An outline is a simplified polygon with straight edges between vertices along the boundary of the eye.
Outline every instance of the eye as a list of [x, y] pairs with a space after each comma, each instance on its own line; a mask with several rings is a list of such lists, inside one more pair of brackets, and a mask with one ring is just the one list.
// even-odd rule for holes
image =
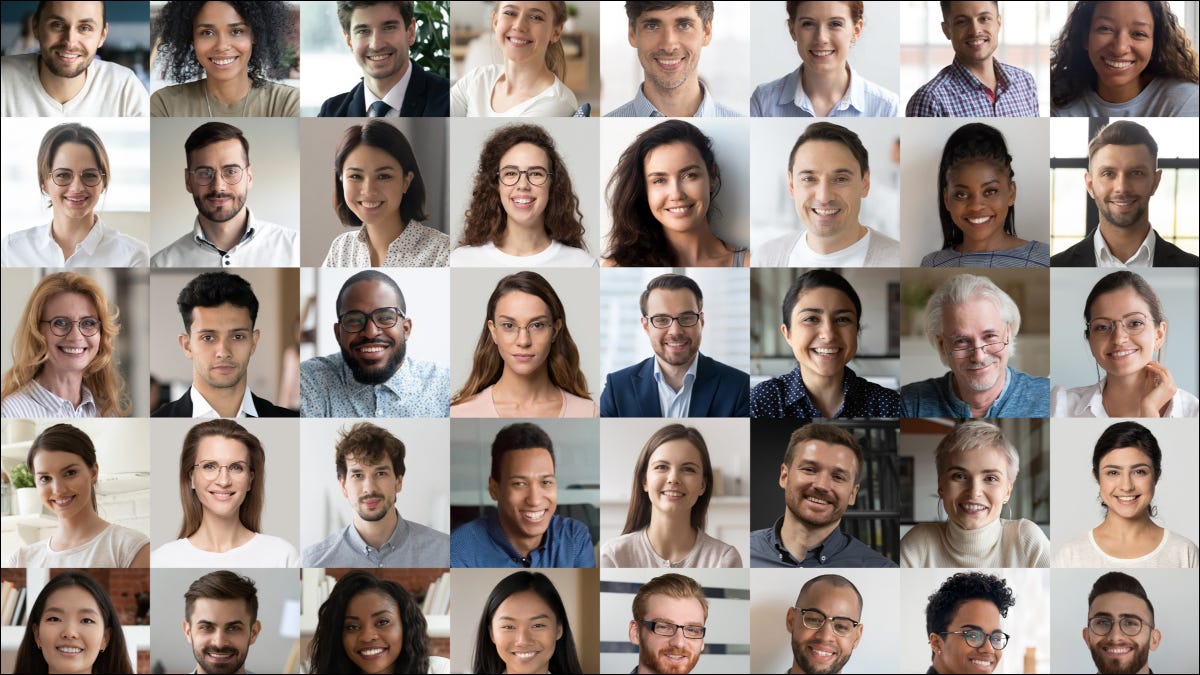
[[359, 181], [362, 179], [361, 174], [356, 172], [352, 172], [354, 173], [345, 174], [342, 180]]
[[985, 477], [985, 481], [993, 483], [999, 483], [1000, 481], [999, 477], [997, 476], [992, 475], [990, 476]]
[[950, 480], [963, 480], [967, 477], [965, 473], [960, 471], [955, 471], [950, 473]]
[[510, 484], [515, 488], [522, 488], [526, 487], [527, 483], [524, 481], [514, 481]]
[[381, 627], [386, 626], [391, 624], [391, 620], [387, 618], [382, 618], [375, 624]]
[[553, 480], [549, 479], [547, 479], [542, 481], [543, 488], [544, 487], [551, 487], [555, 484]]
[[242, 28], [235, 28], [230, 32], [234, 36], [241, 36], [246, 33], [246, 29]]
[[855, 323], [854, 319], [848, 316], [840, 316], [835, 319], [835, 321], [838, 325], [847, 326], [853, 325]]
[[992, 196], [998, 193], [998, 189], [994, 188], [990, 188], [986, 190], [985, 191], [984, 195], [988, 196]]
[[43, 475], [37, 477], [37, 482], [42, 484], [46, 484], [51, 482], [51, 477]]
[[344, 632], [356, 632], [360, 627], [356, 624], [347, 624], [343, 627]]
[[802, 20], [799, 25], [804, 28], [810, 28], [815, 25], [813, 21], [809, 20]]
[[529, 327], [535, 330], [541, 330], [546, 328], [546, 322], [542, 321], [536, 321], [529, 324]]
[[56, 317], [50, 321], [52, 328], [59, 330], [69, 330], [72, 322], [68, 319], [64, 317]]
[[213, 461], [206, 461], [201, 464], [201, 469], [205, 471], [212, 471], [218, 469], [218, 464]]
[[228, 628], [226, 632], [233, 633], [239, 632], [243, 629], [242, 628], [241, 626], [233, 626], [229, 628]]
[[200, 37], [210, 37], [215, 34], [211, 29], [202, 29], [196, 34]]
[[393, 177], [393, 175], [389, 173], [381, 173], [377, 175], [377, 180], [384, 181], [391, 180]]
[[71, 477], [75, 476], [78, 472], [77, 470], [73, 469], [68, 469], [64, 474], [65, 477]]
[[52, 623], [56, 623], [60, 621], [60, 618], [56, 616], [52, 616], [48, 617], [43, 617], [43, 622]]
[[512, 330], [516, 325], [512, 322], [502, 322], [501, 325], [502, 329], [506, 330]]
[[688, 30], [692, 28], [694, 24], [690, 21], [681, 21], [677, 23], [677, 28], [684, 30]]
[[356, 36], [364, 36], [369, 34], [369, 30], [365, 28], [359, 28], [354, 31]]
[[1142, 320], [1138, 319], [1133, 319], [1126, 322], [1126, 326], [1134, 328], [1141, 328], [1145, 326], [1146, 322]]

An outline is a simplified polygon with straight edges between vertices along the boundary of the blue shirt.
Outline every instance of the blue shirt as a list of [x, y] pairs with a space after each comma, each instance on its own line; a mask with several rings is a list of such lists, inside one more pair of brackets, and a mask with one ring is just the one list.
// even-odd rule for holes
[[352, 522], [343, 531], [333, 533], [320, 542], [306, 548], [302, 554], [301, 565], [305, 567], [349, 567], [353, 568], [376, 567], [417, 568], [430, 567], [439, 568], [448, 566], [450, 548], [448, 535], [423, 525], [407, 521], [397, 514], [398, 522], [390, 538], [377, 550], [364, 541]]
[[[750, 113], [751, 117], [817, 117], [808, 96], [801, 87], [801, 67], [781, 78], [759, 85], [752, 95]], [[897, 117], [899, 112], [898, 94], [865, 79], [847, 64], [850, 77], [849, 86], [844, 96], [828, 113], [825, 117]]]
[[[1003, 418], [1026, 418], [1049, 417], [1050, 401], [1050, 378], [1032, 376], [1009, 367], [1006, 370], [1006, 382], [1001, 394], [989, 409], [984, 417]], [[971, 418], [970, 406], [955, 395], [951, 385], [952, 372], [948, 372], [943, 376], [901, 386], [903, 417], [934, 417]]]
[[797, 561], [783, 545], [780, 536], [783, 519], [782, 515], [771, 528], [752, 531], [750, 545], [751, 567], [814, 568], [827, 567], [832, 568], [843, 567], [898, 568], [897, 563], [883, 556], [859, 540], [837, 529], [833, 531], [825, 541], [809, 550], [802, 561]]
[[[823, 414], [809, 396], [803, 382], [799, 365], [790, 372], [757, 385], [750, 391], [750, 418], [776, 418], [805, 419], [822, 418]], [[857, 376], [850, 367], [844, 367], [843, 384], [843, 404], [833, 417], [838, 418], [897, 418], [901, 415], [900, 396], [894, 391]]]
[[[659, 112], [643, 93], [643, 85], [639, 85], [636, 96], [630, 101], [607, 113], [604, 117], [667, 117], [663, 113]], [[700, 84], [703, 96], [699, 107], [692, 117], [746, 117], [744, 115], [719, 103], [708, 95], [707, 88]]]
[[1039, 105], [1036, 84], [1031, 74], [1019, 68], [1002, 63], [997, 59], [993, 59], [997, 83], [994, 98], [988, 87], [955, 59], [950, 65], [944, 68], [932, 79], [917, 90], [908, 101], [906, 112], [907, 117], [1039, 117]]
[[365, 418], [430, 417], [449, 417], [450, 386], [448, 369], [431, 362], [417, 361], [408, 356], [389, 380], [379, 385], [363, 384], [354, 379], [352, 372], [339, 353], [305, 360], [300, 366], [301, 417]]
[[691, 398], [698, 367], [699, 357], [698, 352], [685, 374], [681, 388], [677, 393], [665, 380], [657, 356], [653, 360], [653, 373], [656, 383], [662, 413], [663, 417], [674, 418], [683, 418], [689, 416]]
[[450, 567], [493, 568], [592, 568], [596, 566], [593, 545], [587, 526], [578, 520], [557, 515], [553, 516], [540, 545], [529, 553], [528, 557], [522, 557], [511, 545], [496, 516], [492, 514], [466, 523], [453, 531], [450, 538], [451, 550]]

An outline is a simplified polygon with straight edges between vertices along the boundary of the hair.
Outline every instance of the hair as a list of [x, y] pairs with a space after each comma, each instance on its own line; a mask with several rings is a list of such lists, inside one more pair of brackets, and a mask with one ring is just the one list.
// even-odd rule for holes
[[846, 147], [858, 163], [860, 170], [860, 177], [865, 176], [869, 171], [869, 160], [868, 153], [860, 138], [854, 131], [839, 125], [824, 121], [813, 123], [805, 127], [804, 131], [796, 140], [789, 155], [788, 166], [788, 175], [792, 173], [796, 154], [801, 146], [810, 141], [822, 141], [839, 143]]
[[[247, 63], [247, 72], [253, 87], [262, 87], [274, 76], [287, 73], [283, 63], [285, 54], [289, 48], [285, 40], [294, 30], [289, 10], [283, 1], [249, 1], [226, 0], [249, 27], [254, 41], [253, 48]], [[156, 50], [166, 65], [166, 78], [177, 83], [185, 83], [200, 78], [205, 72], [196, 55], [193, 43], [194, 22], [205, 2], [171, 1], [163, 6], [152, 33], [162, 38]]]
[[703, 608], [704, 615], [706, 622], [708, 617], [708, 603], [702, 587], [696, 580], [678, 573], [667, 573], [656, 577], [640, 586], [632, 602], [632, 612], [634, 621], [641, 621], [646, 620], [647, 605], [651, 596], [662, 595], [678, 599], [696, 599]]
[[467, 400], [497, 382], [504, 372], [504, 363], [488, 329], [488, 321], [495, 321], [497, 304], [502, 297], [513, 292], [521, 292], [537, 297], [548, 307], [552, 327], [561, 323], [561, 328], [554, 334], [546, 362], [549, 379], [554, 385], [574, 395], [591, 400], [586, 379], [581, 369], [578, 349], [570, 334], [563, 304], [550, 283], [537, 272], [521, 271], [504, 277], [498, 282], [487, 303], [487, 315], [474, 351], [472, 367], [466, 383], [452, 398], [451, 405]]
[[[843, 4], [848, 6], [850, 13], [851, 21], [855, 23], [863, 20], [864, 16], [864, 3], [860, 0], [844, 0]], [[794, 23], [800, 5], [805, 3], [801, 0], [787, 0], [786, 5], [789, 23]]]
[[[566, 55], [561, 40], [548, 44], [544, 58], [545, 67], [560, 80], [566, 80]], [[553, 12], [553, 24], [555, 28], [561, 29], [569, 17], [569, 10], [566, 2], [562, 0], [550, 0], [548, 4], [550, 4]], [[492, 14], [494, 19], [496, 13], [495, 9]]]
[[813, 269], [802, 274], [793, 281], [785, 295], [781, 307], [781, 315], [782, 325], [791, 330], [792, 313], [801, 295], [811, 290], [822, 288], [831, 288], [840, 291], [848, 297], [854, 306], [856, 315], [855, 321], [861, 328], [862, 308], [860, 297], [846, 279], [838, 273], [830, 270], [822, 269]]
[[1139, 145], [1144, 145], [1151, 155], [1153, 162], [1157, 167], [1158, 145], [1148, 129], [1136, 122], [1129, 120], [1117, 120], [1107, 125], [1088, 143], [1088, 167], [1090, 171], [1092, 158], [1099, 150], [1108, 145], [1134, 146]]
[[926, 307], [925, 332], [927, 339], [937, 352], [943, 364], [948, 366], [948, 358], [939, 345], [939, 340], [942, 336], [943, 317], [947, 305], [961, 305], [973, 299], [983, 298], [991, 301], [996, 307], [1002, 319], [1008, 327], [1010, 332], [1008, 348], [1010, 355], [1014, 353], [1021, 322], [1020, 312], [1015, 302], [989, 278], [983, 276], [968, 274], [958, 274], [944, 281], [929, 298]]
[[128, 416], [132, 407], [123, 376], [118, 372], [115, 351], [116, 337], [120, 334], [119, 310], [109, 304], [101, 287], [89, 277], [72, 272], [56, 272], [43, 277], [33, 291], [24, 309], [11, 342], [12, 367], [4, 374], [1, 399], [15, 394], [31, 384], [41, 372], [48, 356], [47, 343], [40, 330], [41, 314], [48, 300], [61, 293], [76, 293], [87, 297], [95, 307], [101, 325], [97, 355], [85, 369], [82, 383], [92, 394], [99, 416]]
[[668, 273], [657, 276], [648, 283], [639, 300], [639, 307], [643, 316], [647, 315], [647, 304], [651, 293], [655, 290], [673, 291], [678, 290], [687, 290], [691, 292], [696, 300], [698, 312], [703, 310], [703, 295], [698, 284], [689, 277], [679, 274]]
[[[1092, 316], [1092, 306], [1099, 297], [1108, 293], [1128, 288], [1134, 290], [1148, 306], [1155, 328], [1167, 320], [1163, 311], [1161, 301], [1153, 289], [1145, 279], [1137, 273], [1126, 270], [1121, 270], [1108, 274], [1099, 280], [1093, 287], [1086, 300], [1084, 311], [1085, 325], [1090, 323]], [[1089, 336], [1089, 330], [1085, 327], [1085, 338]]]
[[190, 624], [195, 603], [199, 599], [210, 599], [226, 601], [241, 600], [245, 602], [252, 623], [257, 620], [259, 604], [254, 580], [227, 570], [219, 570], [205, 574], [192, 582], [184, 594], [185, 604], [185, 618]]
[[129, 658], [120, 619], [110, 597], [103, 587], [89, 575], [80, 570], [66, 570], [52, 577], [42, 589], [30, 609], [24, 635], [17, 650], [13, 672], [40, 675], [49, 673], [49, 667], [35, 638], [35, 632], [41, 622], [48, 599], [55, 592], [64, 588], [79, 587], [91, 594], [98, 607], [103, 627], [109, 631], [107, 647], [99, 653], [91, 669], [92, 673], [132, 674], [136, 672]]
[[[36, 10], [32, 13], [32, 19], [35, 26], [39, 22], [41, 14], [45, 6], [49, 4], [47, 0], [42, 0], [37, 3]], [[101, 8], [101, 22], [103, 26], [107, 26], [106, 11], [106, 2], [100, 2]], [[22, 35], [25, 35], [24, 20], [23, 22]], [[25, 18], [27, 18], [31, 15], [27, 14]]]
[[386, 429], [367, 422], [357, 422], [349, 430], [341, 429], [336, 446], [335, 463], [338, 480], [344, 480], [347, 474], [347, 457], [352, 456], [360, 462], [377, 463], [384, 457], [389, 458], [395, 475], [404, 477], [406, 470], [405, 465], [406, 447], [402, 441]]
[[388, 2], [372, 1], [340, 1], [336, 3], [336, 9], [337, 17], [343, 33], [349, 35], [352, 15], [355, 10], [381, 4], [389, 4], [394, 6], [400, 14], [406, 30], [412, 26], [414, 21], [414, 3], [410, 0]]
[[363, 672], [348, 658], [343, 645], [343, 626], [348, 605], [354, 597], [362, 593], [371, 592], [388, 596], [396, 602], [402, 626], [402, 645], [399, 657], [393, 665], [391, 673], [426, 673], [429, 668], [430, 650], [428, 640], [426, 619], [413, 596], [398, 582], [379, 578], [365, 570], [351, 570], [338, 579], [328, 597], [320, 606], [317, 625], [309, 649], [309, 673], [359, 673]]
[[550, 238], [572, 247], [586, 249], [580, 206], [564, 161], [557, 151], [554, 140], [548, 132], [540, 126], [532, 124], [512, 124], [501, 127], [492, 133], [484, 143], [475, 174], [470, 203], [464, 217], [465, 225], [458, 246], [477, 246], [503, 238], [507, 225], [507, 215], [503, 208], [498, 189], [498, 170], [502, 156], [519, 143], [527, 143], [540, 148], [548, 157], [549, 192], [544, 214], [544, 230]]
[[536, 424], [526, 422], [510, 424], [504, 427], [498, 432], [492, 443], [491, 452], [490, 478], [498, 482], [501, 478], [501, 466], [503, 455], [510, 451], [540, 448], [548, 450], [553, 463], [555, 458], [552, 440], [546, 432]]
[[1162, 452], [1157, 440], [1150, 430], [1135, 421], [1125, 421], [1113, 424], [1106, 429], [1096, 441], [1092, 459], [1092, 474], [1099, 481], [1099, 469], [1104, 457], [1113, 451], [1122, 448], [1135, 448], [1147, 455], [1153, 467], [1155, 485], [1162, 476]]
[[856, 595], [858, 602], [860, 615], [864, 605], [863, 595], [850, 580], [838, 574], [823, 574], [813, 577], [804, 583], [799, 592], [796, 603], [798, 605], [810, 588], [819, 583], [826, 583], [834, 587], [841, 588], [850, 588]]
[[191, 167], [191, 154], [195, 151], [216, 143], [229, 140], [238, 140], [242, 146], [246, 165], [250, 166], [249, 149], [249, 143], [241, 129], [225, 122], [210, 121], [199, 126], [189, 135], [185, 142], [185, 155], [188, 167]]
[[[32, 442], [26, 458], [26, 466], [33, 472], [35, 457], [42, 451], [66, 452], [78, 456], [90, 470], [98, 468], [97, 455], [93, 442], [85, 432], [71, 424], [61, 423], [46, 427]], [[90, 501], [94, 512], [98, 512], [95, 481], [93, 480], [90, 487], [91, 497]]]
[[[952, 2], [944, 0], [939, 2], [941, 13], [944, 19], [946, 19], [951, 9]], [[998, 8], [998, 0], [992, 0], [992, 4]]]
[[407, 314], [405, 298], [397, 282], [390, 275], [377, 270], [367, 269], [358, 272], [348, 278], [343, 284], [339, 291], [335, 301], [335, 312], [339, 317], [342, 313], [342, 306], [343, 298], [352, 286], [362, 282], [372, 282], [383, 283], [394, 291], [398, 298], [399, 308], [406, 316]]
[[807, 424], [793, 431], [789, 439], [784, 458], [783, 463], [790, 468], [798, 447], [806, 441], [815, 440], [832, 445], [839, 445], [849, 448], [853, 453], [856, 461], [855, 480], [856, 485], [862, 472], [865, 459], [863, 450], [861, 445], [852, 433], [841, 427], [832, 424], [816, 422]]
[[[1080, 1], [1073, 6], [1063, 28], [1051, 45], [1050, 79], [1052, 104], [1059, 107], [1066, 106], [1097, 86], [1097, 75], [1091, 63], [1087, 50], [1093, 15], [1100, 2]], [[1145, 1], [1153, 17], [1153, 48], [1150, 61], [1143, 72], [1155, 78], [1160, 76], [1195, 83], [1200, 82], [1197, 54], [1185, 29], [1166, 2], [1158, 1]]]
[[[696, 148], [710, 175], [711, 197], [715, 198], [720, 189], [720, 174], [710, 138], [694, 125], [683, 120], [673, 119], [658, 124], [640, 133], [621, 155], [607, 184], [608, 200], [612, 215], [612, 224], [604, 256], [621, 267], [678, 267], [678, 259], [667, 239], [661, 224], [655, 217], [649, 208], [645, 178], [645, 160], [651, 151], [659, 147], [675, 143], [687, 143]], [[715, 206], [710, 202], [708, 215], [710, 219]]]
[[506, 665], [499, 655], [491, 637], [491, 623], [501, 604], [512, 595], [523, 592], [534, 592], [550, 607], [563, 632], [556, 642], [554, 652], [548, 665], [551, 673], [579, 674], [584, 672], [578, 656], [566, 609], [560, 595], [550, 579], [541, 572], [517, 571], [502, 579], [493, 589], [485, 603], [478, 626], [471, 673], [505, 673]]
[[651, 521], [652, 509], [650, 499], [644, 488], [647, 473], [651, 457], [658, 448], [669, 441], [684, 440], [696, 448], [701, 458], [702, 472], [705, 483], [705, 489], [691, 509], [690, 525], [695, 529], [704, 530], [706, 526], [707, 510], [711, 500], [715, 481], [709, 452], [705, 440], [698, 429], [680, 424], [670, 424], [655, 431], [645, 443], [636, 461], [633, 473], [631, 492], [631, 500], [622, 534], [628, 534], [646, 528]]
[[710, 0], [673, 1], [669, 0], [651, 0], [647, 1], [627, 1], [624, 6], [630, 27], [634, 27], [638, 17], [645, 13], [670, 9], [681, 6], [690, 6], [694, 7], [704, 26], [711, 24], [714, 14], [714, 3]]
[[334, 209], [341, 223], [348, 227], [358, 227], [364, 223], [347, 205], [342, 180], [342, 173], [348, 154], [361, 145], [380, 149], [392, 156], [400, 166], [401, 173], [413, 173], [413, 179], [401, 199], [399, 213], [402, 224], [414, 221], [423, 222], [429, 218], [426, 208], [426, 188], [411, 144], [397, 126], [383, 119], [370, 119], [362, 124], [349, 127], [343, 135], [335, 152], [333, 170], [334, 189], [333, 200]]
[[37, 174], [39, 178], [39, 187], [45, 195], [44, 183], [53, 168], [52, 163], [57, 152], [64, 144], [75, 143], [83, 145], [91, 150], [101, 174], [101, 183], [106, 190], [111, 180], [111, 169], [109, 157], [103, 142], [94, 130], [77, 122], [58, 124], [45, 133], [39, 147], [37, 158]]
[[1002, 453], [1007, 465], [1007, 478], [1010, 484], [1014, 483], [1020, 471], [1020, 459], [1017, 449], [1007, 438], [1001, 428], [994, 423], [982, 420], [967, 420], [959, 424], [941, 439], [935, 451], [935, 460], [936, 470], [939, 477], [947, 470], [954, 455], [988, 449], [997, 449]]
[[196, 307], [215, 308], [226, 304], [248, 310], [252, 326], [255, 324], [259, 308], [259, 303], [250, 283], [240, 276], [224, 271], [202, 273], [189, 281], [177, 296], [177, 304], [185, 330], [188, 334], [193, 321], [193, 311]]
[[961, 605], [970, 600], [985, 600], [995, 605], [1002, 617], [1006, 617], [1009, 609], [1015, 604], [1015, 597], [1004, 579], [981, 572], [960, 572], [953, 575], [943, 582], [936, 592], [929, 596], [925, 612], [926, 618], [926, 634], [932, 634], [945, 632], [951, 620]]
[[[949, 249], [963, 243], [963, 232], [954, 222], [945, 204], [945, 196], [949, 189], [950, 173], [958, 170], [966, 163], [977, 161], [987, 161], [1001, 174], [1007, 173], [1007, 177], [1011, 184], [1015, 176], [1012, 166], [1012, 157], [1008, 151], [1004, 136], [998, 129], [984, 123], [969, 123], [960, 127], [952, 133], [945, 143], [937, 175], [937, 206], [943, 234], [943, 249]], [[1004, 222], [1004, 233], [1015, 236], [1015, 206], [1009, 206]]]
[[183, 515], [178, 537], [182, 539], [190, 536], [198, 530], [203, 520], [204, 510], [190, 483], [200, 444], [205, 437], [218, 436], [239, 442], [247, 449], [247, 461], [252, 474], [248, 491], [239, 510], [239, 520], [244, 527], [256, 533], [261, 531], [261, 514], [265, 496], [265, 453], [260, 440], [238, 423], [230, 419], [214, 419], [197, 424], [189, 429], [184, 439], [180, 460], [179, 486]]
[[1089, 614], [1091, 606], [1099, 596], [1110, 593], [1119, 592], [1136, 596], [1146, 603], [1149, 613], [1149, 623], [1153, 624], [1155, 620], [1155, 610], [1143, 586], [1137, 578], [1123, 572], [1111, 571], [1102, 575], [1097, 579], [1088, 595]]

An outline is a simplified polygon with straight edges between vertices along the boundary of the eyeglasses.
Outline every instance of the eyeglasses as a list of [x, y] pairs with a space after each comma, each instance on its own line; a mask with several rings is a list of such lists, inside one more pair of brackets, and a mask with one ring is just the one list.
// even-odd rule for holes
[[[188, 169], [188, 171], [198, 185], [205, 186], [210, 185], [214, 180], [218, 171], [210, 167], [201, 167], [196, 169]], [[230, 185], [236, 184], [240, 182], [244, 174], [243, 166], [231, 165], [220, 168], [220, 174], [223, 182]]]
[[1129, 336], [1136, 336], [1143, 332], [1150, 322], [1145, 315], [1139, 312], [1128, 315], [1123, 319], [1115, 320], [1103, 318], [1094, 319], [1086, 324], [1088, 335], [1098, 337], [1105, 337], [1114, 334], [1118, 325], [1122, 327]]
[[[69, 186], [74, 180], [75, 174], [72, 170], [64, 169], [52, 171], [49, 175], [52, 181], [59, 186]], [[85, 170], [79, 174], [83, 185], [90, 187], [95, 187], [101, 183], [106, 174], [102, 172], [94, 170]]]
[[820, 630], [828, 621], [835, 635], [842, 637], [849, 635], [861, 623], [846, 617], [829, 617], [820, 610], [812, 608], [795, 608], [801, 613], [801, 620], [804, 627], [811, 630]]
[[1153, 625], [1135, 616], [1121, 616], [1117, 622], [1111, 616], [1094, 616], [1089, 619], [1088, 624], [1089, 630], [1097, 636], [1107, 636], [1112, 630], [1114, 623], [1118, 623], [1123, 634], [1130, 636], [1137, 636], [1142, 630], [1144, 625], [1153, 629]]
[[515, 338], [522, 330], [526, 330], [529, 334], [530, 338], [537, 338], [542, 336], [550, 330], [551, 326], [549, 321], [543, 319], [539, 319], [530, 322], [524, 326], [518, 325], [511, 321], [489, 322], [495, 327], [500, 330], [501, 333], [510, 338]]
[[706, 632], [706, 627], [702, 626], [680, 625], [662, 621], [643, 620], [640, 623], [646, 628], [658, 635], [666, 637], [674, 637], [679, 630], [682, 630], [685, 638], [690, 639], [703, 639]]
[[404, 312], [396, 307], [384, 307], [373, 310], [370, 314], [355, 309], [344, 313], [337, 318], [342, 330], [351, 333], [357, 333], [363, 331], [366, 327], [368, 318], [380, 329], [388, 329], [393, 327], [400, 321], [406, 318]]
[[51, 333], [59, 337], [64, 337], [70, 334], [73, 328], [77, 325], [82, 336], [89, 337], [96, 335], [100, 330], [102, 323], [98, 318], [91, 317], [87, 317], [77, 320], [72, 320], [66, 317], [58, 316], [48, 320], [41, 320], [38, 324], [50, 324]]
[[998, 651], [1005, 648], [1010, 637], [1008, 634], [998, 630], [989, 634], [981, 630], [964, 630], [966, 631], [944, 632], [937, 633], [944, 636], [956, 634], [961, 635], [968, 646], [975, 648], [981, 648], [986, 641], [990, 642], [992, 647]]
[[208, 480], [215, 480], [220, 474], [222, 469], [226, 470], [231, 479], [238, 479], [248, 475], [251, 470], [246, 462], [234, 462], [227, 465], [223, 465], [213, 461], [205, 461], [193, 465], [193, 469], [198, 469], [201, 475]]
[[956, 359], [963, 360], [971, 358], [976, 350], [982, 350], [985, 354], [994, 356], [1002, 352], [1009, 343], [1009, 341], [1005, 341], [988, 343], [978, 346], [952, 347], [950, 350], [950, 355]]
[[544, 168], [537, 167], [526, 170], [520, 170], [515, 167], [502, 167], [497, 173], [497, 178], [500, 183], [506, 186], [511, 186], [515, 185], [519, 182], [522, 175], [525, 175], [530, 185], [535, 186], [539, 186], [544, 185], [552, 174]]
[[677, 322], [682, 327], [693, 327], [699, 322], [701, 314], [694, 312], [686, 312], [675, 316], [663, 314], [658, 314], [649, 316], [643, 315], [653, 327], [660, 329], [665, 329], [670, 327], [673, 322]]

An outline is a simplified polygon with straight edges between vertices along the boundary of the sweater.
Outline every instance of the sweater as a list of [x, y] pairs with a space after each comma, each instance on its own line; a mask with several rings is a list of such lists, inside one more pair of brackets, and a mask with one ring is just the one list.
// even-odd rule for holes
[[966, 530], [951, 521], [918, 524], [900, 540], [901, 567], [1011, 568], [1049, 567], [1049, 540], [1036, 524], [1026, 519], [1007, 520], [999, 519], [977, 530]]
[[1095, 541], [1093, 530], [1089, 530], [1068, 540], [1054, 555], [1051, 563], [1051, 567], [1072, 568], [1196, 568], [1198, 564], [1198, 552], [1197, 545], [1189, 539], [1164, 528], [1162, 541], [1152, 552], [1137, 558], [1118, 558], [1105, 553]]
[[669, 568], [718, 568], [743, 567], [742, 561], [736, 548], [708, 535], [702, 530], [697, 530], [697, 539], [691, 551], [679, 561], [670, 561], [659, 556], [650, 543], [645, 528], [623, 535], [605, 543], [601, 551], [600, 567]]

